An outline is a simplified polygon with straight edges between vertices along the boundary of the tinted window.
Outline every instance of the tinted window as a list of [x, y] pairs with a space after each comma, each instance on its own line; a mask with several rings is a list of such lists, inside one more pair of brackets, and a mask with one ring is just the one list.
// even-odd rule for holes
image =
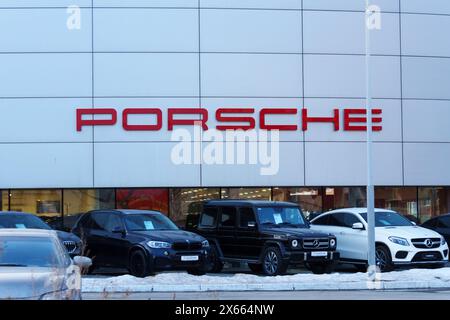
[[299, 208], [297, 207], [257, 207], [257, 212], [259, 220], [262, 225], [266, 224], [267, 225], [275, 225], [286, 224], [296, 226], [305, 225], [305, 221], [303, 217]]
[[352, 228], [353, 224], [356, 223], [361, 223], [361, 221], [353, 214], [348, 213], [344, 213], [343, 215], [344, 219], [344, 226], [350, 228]]
[[344, 213], [342, 213], [338, 212], [340, 213], [335, 213], [330, 215], [329, 221], [328, 224], [333, 226], [344, 227], [345, 227], [345, 218]]
[[210, 207], [208, 208], [204, 208], [199, 225], [203, 227], [215, 227], [216, 225], [218, 212], [218, 208], [214, 208]]
[[178, 227], [167, 217], [161, 214], [133, 214], [131, 215], [126, 215], [124, 219], [127, 230], [132, 231], [141, 231], [164, 230], [178, 230]]
[[235, 226], [236, 216], [236, 208], [234, 207], [223, 207], [221, 211], [221, 215], [220, 226], [225, 227], [233, 227]]
[[314, 220], [313, 224], [316, 225], [328, 225], [329, 223], [329, 219], [330, 215], [326, 214], [328, 215], [325, 215], [315, 220]]
[[[412, 226], [413, 224], [406, 218], [399, 214], [395, 212], [376, 212], [375, 215], [375, 223], [376, 227], [393, 226]], [[367, 220], [367, 213], [361, 213], [361, 215], [366, 222]]]
[[14, 265], [26, 267], [63, 267], [66, 262], [64, 254], [58, 247], [54, 240], [50, 238], [40, 237], [2, 237], [0, 240], [0, 265]]
[[255, 215], [252, 208], [241, 208], [239, 209], [240, 215], [240, 227], [247, 228], [249, 222], [255, 222], [256, 224]]
[[123, 228], [122, 222], [120, 217], [116, 214], [108, 214], [108, 217], [106, 221], [105, 227], [106, 231], [111, 232], [115, 230], [122, 230]]
[[0, 214], [0, 228], [5, 228], [28, 229], [44, 229], [49, 230], [51, 228], [39, 218], [35, 216], [31, 215], [18, 215]]
[[106, 213], [95, 213], [91, 215], [91, 228], [95, 230], [102, 230], [106, 231], [107, 229], [106, 230], [108, 219], [108, 214]]
[[450, 217], [444, 217], [436, 219], [438, 220], [437, 227], [440, 228], [450, 228]]

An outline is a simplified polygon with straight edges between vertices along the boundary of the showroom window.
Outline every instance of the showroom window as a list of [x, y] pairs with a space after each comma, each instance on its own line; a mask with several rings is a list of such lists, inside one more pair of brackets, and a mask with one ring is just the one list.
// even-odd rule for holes
[[450, 213], [450, 187], [420, 187], [418, 190], [418, 194], [419, 216], [421, 222], [424, 222], [433, 217], [444, 214]]
[[170, 217], [178, 226], [185, 227], [192, 227], [197, 225], [197, 218], [201, 211], [201, 205], [202, 201], [217, 199], [220, 199], [220, 188], [175, 188], [170, 190]]
[[362, 207], [366, 206], [366, 187], [324, 187], [323, 190], [323, 212], [331, 210], [340, 208], [355, 207]]
[[375, 206], [379, 208], [383, 208], [393, 210], [400, 213], [404, 215], [414, 222], [418, 222], [417, 197], [417, 187], [375, 187]]
[[150, 210], [154, 210], [159, 211], [167, 215], [169, 210], [168, 209], [168, 204], [169, 200], [168, 189], [165, 188], [161, 189], [150, 189], [116, 189], [116, 207], [119, 209], [131, 209]]
[[305, 217], [309, 220], [316, 216], [322, 212], [322, 192], [321, 188], [273, 188], [273, 201], [284, 201], [293, 202], [298, 204], [302, 210]]
[[8, 211], [9, 207], [9, 203], [8, 190], [0, 190], [0, 210], [3, 211]]
[[270, 187], [265, 187], [261, 188], [222, 188], [221, 193], [222, 199], [237, 199], [258, 200], [271, 200], [271, 193], [272, 191]]
[[114, 189], [67, 189], [63, 191], [63, 199], [64, 203], [63, 208], [64, 212], [63, 227], [64, 230], [70, 230], [73, 226], [81, 214], [91, 210], [100, 209], [115, 209], [115, 194]]
[[35, 213], [51, 226], [58, 229], [62, 227], [62, 194], [61, 190], [10, 190], [10, 207], [12, 211]]

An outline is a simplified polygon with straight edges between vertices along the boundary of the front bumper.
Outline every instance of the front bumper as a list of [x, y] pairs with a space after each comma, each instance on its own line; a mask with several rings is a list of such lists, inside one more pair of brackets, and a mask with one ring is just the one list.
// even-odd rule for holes
[[447, 245], [438, 248], [432, 249], [404, 248], [406, 247], [391, 248], [392, 257], [392, 261], [394, 265], [413, 265], [440, 264], [444, 264], [448, 263], [449, 259], [449, 250]]
[[336, 262], [340, 259], [340, 255], [339, 252], [335, 251], [319, 251], [322, 252], [326, 252], [326, 255], [322, 256], [315, 256], [315, 255], [314, 251], [310, 251], [306, 252], [291, 252], [288, 254], [290, 258], [286, 259], [289, 264], [301, 264], [305, 262], [330, 262], [328, 263]]
[[[182, 270], [191, 269], [206, 268], [211, 262], [210, 257], [210, 253], [209, 249], [194, 250], [184, 251], [178, 251], [171, 249], [152, 249], [150, 253], [152, 260], [152, 264], [155, 271]], [[186, 258], [191, 261], [183, 261], [183, 256], [185, 260]], [[195, 257], [197, 257], [197, 260], [190, 260]]]

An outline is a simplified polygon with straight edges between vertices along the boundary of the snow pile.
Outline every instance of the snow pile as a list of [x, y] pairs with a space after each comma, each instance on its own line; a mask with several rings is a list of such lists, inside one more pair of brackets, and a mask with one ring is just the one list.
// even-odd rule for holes
[[304, 273], [293, 275], [270, 277], [247, 274], [224, 274], [196, 276], [181, 272], [177, 273], [163, 273], [145, 278], [138, 278], [128, 275], [107, 278], [89, 277], [83, 279], [82, 288], [83, 292], [153, 292], [208, 291], [247, 291], [262, 290], [266, 291], [277, 290], [345, 290], [381, 289], [440, 288], [450, 288], [450, 268], [443, 268], [439, 269], [415, 269], [378, 274], [376, 282], [369, 282], [366, 273], [338, 273], [319, 275]]

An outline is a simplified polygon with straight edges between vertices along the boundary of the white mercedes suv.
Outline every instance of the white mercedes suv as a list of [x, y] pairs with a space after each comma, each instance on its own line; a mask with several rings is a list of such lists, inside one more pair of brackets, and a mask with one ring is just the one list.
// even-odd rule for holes
[[[444, 238], [434, 231], [417, 226], [411, 221], [394, 211], [383, 209], [375, 209], [375, 217], [376, 227], [375, 231], [376, 249], [376, 262], [381, 271], [391, 271], [395, 266], [406, 265], [420, 265], [440, 267], [445, 265], [448, 261], [449, 248]], [[337, 237], [337, 249], [340, 253], [340, 262], [354, 264], [361, 272], [366, 270], [368, 257], [367, 212], [367, 208], [348, 208], [326, 212], [311, 220], [311, 229], [333, 234]]]

